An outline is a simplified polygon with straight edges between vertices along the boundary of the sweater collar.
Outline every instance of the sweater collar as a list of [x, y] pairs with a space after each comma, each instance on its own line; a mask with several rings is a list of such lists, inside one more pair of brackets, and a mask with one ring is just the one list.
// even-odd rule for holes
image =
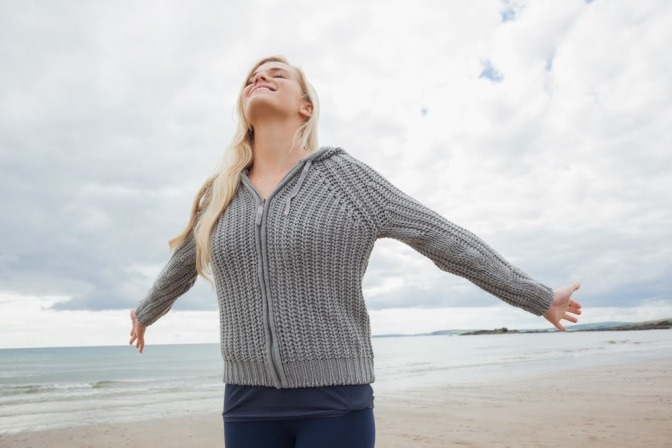
[[[288, 173], [293, 173], [279, 182], [283, 184], [294, 176], [299, 167], [303, 165], [298, 181], [285, 201], [285, 207], [283, 213], [285, 216], [289, 214], [291, 207], [291, 201], [299, 192], [310, 169], [313, 164], [331, 157], [337, 154], [345, 153], [345, 149], [338, 147], [324, 146], [314, 151], [307, 156], [299, 160], [293, 168]], [[243, 169], [242, 176], [246, 178], [246, 183], [250, 183], [247, 177], [249, 173], [249, 166]], [[280, 188], [279, 184], [276, 190]]]

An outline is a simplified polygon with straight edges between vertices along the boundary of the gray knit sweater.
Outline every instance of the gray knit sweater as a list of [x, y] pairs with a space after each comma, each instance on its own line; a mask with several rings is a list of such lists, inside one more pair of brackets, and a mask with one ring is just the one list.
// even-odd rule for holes
[[[375, 379], [369, 320], [362, 292], [362, 281], [375, 240], [387, 237], [402, 241], [429, 258], [442, 270], [461, 276], [508, 303], [540, 316], [550, 308], [552, 289], [536, 281], [511, 264], [474, 234], [454, 224], [398, 189], [374, 170], [341, 148], [323, 147], [296, 163], [266, 200], [262, 199], [250, 182], [245, 169], [235, 195], [215, 226], [211, 239], [212, 267], [219, 307], [225, 383], [289, 388], [371, 383]], [[136, 311], [139, 322], [149, 326], [169, 310], [176, 299], [192, 286], [196, 279], [194, 239], [189, 238], [177, 248]]]

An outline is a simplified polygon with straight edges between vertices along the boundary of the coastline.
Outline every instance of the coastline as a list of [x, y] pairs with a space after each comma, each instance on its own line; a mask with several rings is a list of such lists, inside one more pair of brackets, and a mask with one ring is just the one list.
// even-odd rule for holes
[[[639, 446], [658, 447], [668, 446], [672, 436], [672, 355], [653, 359], [594, 367], [548, 372], [523, 379], [495, 379], [463, 385], [414, 389], [376, 395], [375, 404], [377, 446], [386, 448], [460, 446], [483, 447], [557, 447], [566, 446], [621, 447]], [[0, 445], [9, 448], [48, 446], [55, 448], [76, 447], [209, 447], [223, 446], [221, 415], [216, 411], [212, 413], [125, 423], [103, 423], [49, 430], [0, 435]]]

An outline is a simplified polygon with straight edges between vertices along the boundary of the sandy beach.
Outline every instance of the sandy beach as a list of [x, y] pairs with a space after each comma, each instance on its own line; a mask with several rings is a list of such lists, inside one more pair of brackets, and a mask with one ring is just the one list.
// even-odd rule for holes
[[[549, 447], [672, 447], [672, 357], [663, 359], [552, 373], [515, 380], [498, 380], [451, 387], [426, 389], [376, 396], [377, 447]], [[221, 414], [204, 415], [119, 424], [101, 424], [0, 436], [0, 447], [60, 448], [87, 447], [223, 447]]]

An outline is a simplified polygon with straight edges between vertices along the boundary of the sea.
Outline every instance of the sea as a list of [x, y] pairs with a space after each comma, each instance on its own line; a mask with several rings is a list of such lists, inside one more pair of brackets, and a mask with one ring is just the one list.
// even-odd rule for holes
[[[168, 417], [221, 413], [223, 402], [222, 361], [218, 344], [148, 345], [141, 355], [133, 345], [118, 346], [0, 349], [0, 435], [99, 423], [117, 423]], [[672, 330], [647, 330], [643, 331], [600, 332], [529, 333], [464, 336], [406, 336], [373, 338], [376, 380], [373, 384], [375, 396], [402, 396], [411, 389], [482, 384], [530, 377], [551, 372], [646, 361], [672, 356]]]

